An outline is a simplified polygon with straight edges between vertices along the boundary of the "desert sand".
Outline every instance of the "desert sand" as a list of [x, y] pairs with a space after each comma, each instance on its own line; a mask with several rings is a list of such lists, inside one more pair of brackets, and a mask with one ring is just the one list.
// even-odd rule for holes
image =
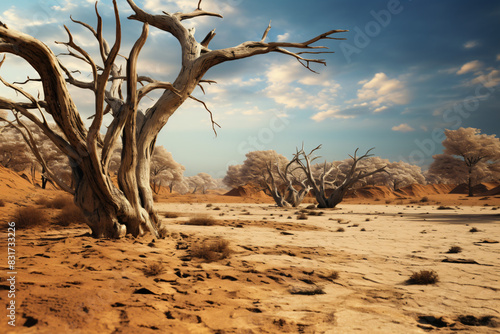
[[[399, 333], [500, 333], [500, 196], [468, 198], [460, 194], [433, 194], [421, 203], [420, 196], [399, 198], [371, 197], [349, 198], [337, 208], [328, 210], [307, 210], [305, 219], [298, 219], [298, 211], [310, 204], [306, 203], [299, 208], [278, 208], [265, 196], [247, 197], [210, 195], [162, 195], [157, 206], [160, 215], [176, 213], [178, 218], [163, 218], [168, 230], [167, 238], [153, 241], [151, 236], [118, 240], [98, 240], [91, 238], [85, 225], [71, 225], [64, 228], [51, 226], [16, 231], [16, 328], [7, 325], [5, 307], [0, 322], [0, 332], [5, 333]], [[62, 194], [55, 190], [42, 190], [27, 184], [6, 187], [4, 178], [0, 194], [7, 204], [0, 211], [3, 223], [9, 222], [16, 207], [33, 205], [39, 196], [53, 198]], [[207, 262], [191, 256], [191, 250], [207, 239], [226, 239], [232, 252], [229, 257], [215, 262]], [[406, 283], [412, 273], [434, 269], [439, 279], [436, 284], [414, 285]], [[194, 226], [185, 224], [191, 217], [212, 216], [217, 222], [212, 226]], [[8, 304], [6, 274], [8, 269], [3, 260], [0, 299], [3, 305]], [[147, 276], [144, 270], [155, 263], [165, 269], [157, 276]], [[3, 224], [0, 253], [6, 255], [6, 228]], [[461, 246], [462, 253], [447, 253], [451, 246]]]

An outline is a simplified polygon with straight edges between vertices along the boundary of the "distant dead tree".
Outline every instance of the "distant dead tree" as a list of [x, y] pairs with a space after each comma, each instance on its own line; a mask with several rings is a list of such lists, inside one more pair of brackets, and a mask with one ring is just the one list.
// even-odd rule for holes
[[[18, 126], [16, 123], [8, 121], [5, 116], [0, 115], [0, 121], [4, 120], [2, 125], [0, 125], [0, 164], [7, 168], [20, 172], [25, 170], [30, 172], [33, 185], [40, 181], [40, 185], [44, 190], [49, 182], [56, 186], [62, 182], [63, 186], [71, 182], [71, 170], [68, 163], [68, 158], [60, 152], [57, 148], [38, 127], [29, 122], [25, 123], [26, 128]], [[36, 142], [37, 154], [32, 153], [31, 146]], [[57, 131], [54, 124], [49, 124], [53, 131]], [[41, 180], [36, 180], [36, 174], [40, 174]], [[47, 173], [47, 166], [52, 173]], [[43, 159], [38, 159], [37, 155]]]
[[185, 167], [174, 160], [172, 154], [166, 150], [163, 146], [156, 146], [151, 160], [150, 173], [151, 181], [151, 185], [154, 193], [158, 194], [162, 185], [168, 186], [170, 192], [172, 194], [174, 185], [182, 181]]
[[[439, 160], [435, 160], [436, 165], [430, 167], [438, 174], [438, 170], [452, 163], [453, 159], [458, 160], [461, 167], [457, 170], [462, 170], [462, 175], [467, 175], [468, 195], [473, 197], [473, 186], [474, 172], [478, 175], [484, 174], [488, 169], [492, 173], [498, 173], [500, 161], [500, 139], [493, 135], [481, 134], [481, 129], [471, 128], [460, 128], [456, 130], [445, 130], [446, 139], [442, 143], [445, 149], [443, 154], [449, 158], [445, 161], [443, 157], [438, 157]], [[463, 173], [464, 168], [467, 174]]]
[[242, 165], [235, 165], [229, 166], [226, 175], [223, 180], [224, 183], [231, 188], [236, 188], [240, 186], [244, 186], [250, 184], [259, 187], [266, 187], [263, 178], [268, 176], [264, 175], [269, 164], [277, 166], [282, 169], [289, 163], [288, 159], [274, 150], [259, 150], [248, 152], [245, 156], [246, 158]]
[[278, 162], [273, 163], [269, 162], [266, 163], [266, 171], [263, 172], [263, 177], [262, 182], [273, 198], [277, 206], [282, 207], [289, 207], [287, 206], [297, 207], [301, 204], [304, 198], [312, 188], [307, 183], [307, 179], [303, 173], [297, 173], [297, 157], [295, 157], [282, 168]]
[[217, 182], [210, 174], [201, 172], [196, 175], [189, 177], [186, 178], [186, 181], [192, 190], [192, 194], [194, 194], [199, 190], [201, 190], [202, 194], [206, 194], [207, 190], [211, 189], [215, 189], [217, 186]]
[[320, 149], [321, 144], [307, 154], [303, 148], [297, 151], [294, 158], [299, 166], [306, 176], [309, 184], [314, 192], [319, 208], [333, 208], [342, 201], [348, 190], [358, 181], [370, 176], [385, 171], [385, 166], [367, 172], [365, 168], [358, 166], [359, 162], [371, 156], [370, 152], [374, 149], [368, 150], [363, 156], [357, 156], [358, 149], [356, 149], [353, 156], [349, 155], [351, 159], [348, 169], [341, 180], [336, 179], [328, 181], [329, 174], [340, 168], [337, 164], [328, 164], [326, 161], [323, 165], [323, 169], [319, 175], [315, 177], [312, 166], [312, 162], [318, 158], [313, 156], [314, 152]]
[[[245, 42], [237, 46], [213, 50], [208, 47], [215, 35], [214, 29], [199, 43], [192, 32], [182, 22], [204, 16], [218, 17], [222, 15], [203, 10], [199, 1], [196, 9], [189, 13], [166, 13], [153, 15], [143, 10], [132, 0], [126, 0], [134, 13], [128, 19], [142, 22], [142, 32], [128, 54], [121, 51], [122, 28], [116, 0], [112, 0], [116, 25], [114, 40], [111, 46], [103, 36], [103, 21], [96, 7], [97, 27], [72, 19], [75, 23], [85, 28], [95, 37], [100, 56], [98, 61], [79, 45], [67, 27], [68, 41], [59, 43], [67, 47], [69, 56], [84, 62], [90, 69], [91, 81], [80, 81], [44, 43], [28, 35], [15, 30], [0, 22], [0, 52], [12, 54], [26, 60], [40, 76], [26, 81], [40, 82], [42, 98], [37, 98], [17, 86], [2, 79], [3, 84], [11, 88], [26, 98], [28, 102], [17, 102], [4, 97], [0, 97], [0, 108], [13, 111], [17, 124], [25, 128], [22, 118], [30, 120], [68, 157], [72, 171], [73, 187], [67, 186], [66, 190], [73, 194], [75, 203], [83, 210], [95, 238], [117, 238], [129, 233], [136, 236], [149, 232], [159, 238], [160, 220], [154, 208], [153, 194], [150, 184], [150, 163], [158, 134], [178, 108], [188, 99], [200, 102], [206, 109], [206, 104], [191, 94], [201, 84], [214, 82], [203, 78], [210, 68], [226, 62], [274, 52], [295, 58], [306, 68], [312, 71], [311, 64], [327, 64], [321, 59], [308, 59], [307, 55], [326, 53], [325, 47], [313, 45], [322, 40], [339, 39], [331, 36], [347, 30], [332, 30], [302, 42], [266, 42], [271, 25], [265, 31], [260, 41]], [[148, 37], [150, 26], [171, 34], [180, 43], [181, 59], [181, 68], [173, 83], [160, 81], [139, 74], [137, 60]], [[69, 85], [92, 92], [94, 96], [95, 111], [90, 126], [86, 127], [70, 93]], [[123, 146], [117, 186], [112, 180], [109, 170], [110, 159], [120, 138]], [[145, 113], [138, 107], [141, 100], [157, 89], [163, 93]], [[125, 55], [125, 74], [117, 63], [118, 54]], [[61, 132], [57, 133], [49, 127], [47, 117], [51, 117]], [[113, 118], [109, 124], [104, 123], [107, 114]], [[33, 143], [30, 147], [36, 155], [37, 144]], [[107, 129], [104, 135], [99, 132], [106, 125]], [[213, 131], [218, 124], [212, 119]], [[49, 175], [54, 173], [45, 168]]]

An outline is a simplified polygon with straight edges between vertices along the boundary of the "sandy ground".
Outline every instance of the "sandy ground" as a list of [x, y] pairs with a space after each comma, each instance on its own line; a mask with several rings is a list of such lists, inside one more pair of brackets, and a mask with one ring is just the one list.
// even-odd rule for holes
[[[370, 201], [366, 200], [348, 201], [335, 210], [309, 210], [319, 215], [308, 215], [306, 220], [297, 219], [297, 209], [281, 209], [262, 199], [242, 203], [220, 196], [200, 196], [185, 197], [182, 204], [172, 198], [157, 204], [159, 212], [177, 213], [180, 217], [164, 219], [170, 235], [165, 239], [152, 242], [151, 237], [117, 240], [97, 240], [90, 238], [86, 226], [74, 226], [56, 230], [52, 228], [16, 231], [16, 315], [16, 329], [8, 327], [4, 308], [0, 322], [0, 333], [453, 333], [500, 333], [500, 201], [499, 197], [465, 199], [459, 195], [440, 196], [423, 203], [415, 199]], [[210, 238], [224, 238], [233, 252], [229, 258], [210, 263], [191, 257], [191, 250]], [[410, 285], [405, 282], [412, 274], [423, 270], [435, 270], [440, 280], [432, 285]], [[7, 267], [4, 260], [1, 265], [0, 302], [7, 306]], [[185, 222], [200, 215], [214, 217], [218, 224], [213, 226], [189, 226]], [[164, 272], [156, 276], [147, 276], [143, 270], [153, 264], [162, 264]], [[6, 254], [6, 233], [2, 232], [0, 254]], [[447, 253], [451, 246], [460, 246], [463, 252], [455, 254]], [[11, 202], [0, 212], [7, 220]], [[449, 205], [448, 210], [437, 209], [441, 205]], [[469, 232], [474, 226], [479, 232]]]

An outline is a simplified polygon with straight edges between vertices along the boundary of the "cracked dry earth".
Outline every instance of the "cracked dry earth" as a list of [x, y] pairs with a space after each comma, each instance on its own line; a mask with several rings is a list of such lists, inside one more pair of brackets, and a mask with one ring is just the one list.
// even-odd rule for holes
[[[490, 208], [464, 207], [443, 211], [430, 206], [342, 205], [340, 210], [309, 211], [308, 220], [297, 220], [297, 209], [279, 209], [266, 204], [218, 204], [217, 211], [202, 204], [169, 204], [159, 204], [160, 212], [176, 212], [180, 217], [164, 220], [170, 233], [166, 239], [153, 241], [149, 238], [114, 240], [94, 240], [83, 226], [57, 230], [17, 231], [17, 327], [13, 331], [2, 319], [0, 326], [1, 333], [388, 333], [500, 333], [500, 216]], [[233, 252], [228, 258], [209, 263], [191, 256], [192, 248], [211, 238], [225, 238]], [[421, 270], [434, 270], [439, 276], [439, 282], [429, 285], [410, 285], [405, 282], [412, 273]], [[184, 223], [198, 214], [210, 215], [218, 220], [215, 226], [191, 226]], [[0, 284], [0, 301], [6, 306], [8, 284], [3, 278]], [[145, 269], [155, 263], [165, 269], [157, 275], [145, 275]], [[448, 249], [456, 244], [462, 248], [462, 253], [448, 254]], [[0, 245], [3, 255], [6, 247], [4, 237]], [[479, 232], [468, 232], [475, 226]]]

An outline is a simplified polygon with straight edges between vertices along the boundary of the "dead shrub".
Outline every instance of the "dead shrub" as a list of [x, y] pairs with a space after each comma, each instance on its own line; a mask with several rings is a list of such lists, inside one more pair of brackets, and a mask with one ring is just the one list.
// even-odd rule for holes
[[207, 216], [200, 216], [198, 217], [194, 217], [185, 223], [184, 224], [184, 225], [199, 226], [212, 226], [217, 224], [217, 222], [214, 218]]
[[420, 270], [422, 271], [413, 273], [411, 277], [407, 280], [407, 284], [418, 285], [423, 285], [434, 284], [438, 282], [439, 280], [438, 274], [433, 270]]
[[421, 198], [420, 201], [422, 203], [424, 203], [429, 202], [429, 198], [426, 196], [425, 196]]
[[59, 226], [66, 227], [70, 225], [79, 224], [86, 224], [87, 220], [81, 209], [72, 203], [71, 205], [65, 206], [61, 211], [55, 218], [55, 224]]
[[453, 209], [452, 207], [444, 206], [443, 207], [442, 205], [438, 207], [437, 210], [453, 210]]
[[332, 281], [338, 279], [339, 277], [339, 272], [334, 270], [325, 275], [317, 275], [321, 278]]
[[341, 227], [340, 227], [335, 231], [338, 232], [345, 232], [345, 229]]
[[166, 212], [165, 214], [164, 212], [164, 217], [167, 218], [178, 218], [179, 216], [178, 214], [171, 212]]
[[212, 262], [228, 258], [231, 255], [232, 251], [229, 247], [230, 242], [222, 238], [218, 238], [214, 240], [206, 240], [199, 244], [192, 246], [190, 253], [192, 257], [197, 258], [204, 260], [208, 262]]
[[475, 228], [477, 227], [472, 227], [469, 231], [469, 232], [474, 233], [479, 232], [479, 229]]
[[450, 248], [447, 253], [458, 253], [462, 252], [462, 248], [459, 246], [454, 246], [450, 247]]
[[26, 229], [35, 227], [40, 226], [45, 226], [49, 224], [49, 218], [45, 210], [40, 208], [30, 207], [22, 207], [24, 208], [19, 208], [16, 212], [14, 216], [14, 220], [16, 223], [16, 227], [20, 229]]
[[156, 262], [156, 263], [149, 264], [148, 266], [143, 269], [143, 273], [148, 277], [157, 276], [162, 274], [166, 272], [166, 269], [164, 265], [160, 262]]
[[474, 317], [476, 316], [470, 315], [461, 315], [459, 316], [458, 316], [457, 320], [463, 324], [469, 326], [485, 326], [489, 327], [494, 328], [500, 327], [500, 319], [496, 317], [492, 316]]
[[69, 196], [59, 196], [55, 198], [50, 200], [46, 199], [39, 199], [37, 202], [38, 204], [46, 206], [48, 208], [61, 209], [67, 206], [74, 206], [73, 199]]
[[309, 286], [305, 287], [293, 287], [289, 289], [290, 294], [303, 295], [312, 295], [325, 294], [325, 292], [323, 288], [318, 286]]
[[6, 204], [4, 200], [2, 199], [0, 199], [0, 207], [5, 207]]
[[303, 213], [298, 214], [297, 219], [300, 220], [306, 220], [308, 219], [308, 215], [306, 213], [302, 212]]
[[311, 210], [316, 209], [316, 205], [312, 204], [310, 206], [309, 204], [306, 208], [306, 209]]

